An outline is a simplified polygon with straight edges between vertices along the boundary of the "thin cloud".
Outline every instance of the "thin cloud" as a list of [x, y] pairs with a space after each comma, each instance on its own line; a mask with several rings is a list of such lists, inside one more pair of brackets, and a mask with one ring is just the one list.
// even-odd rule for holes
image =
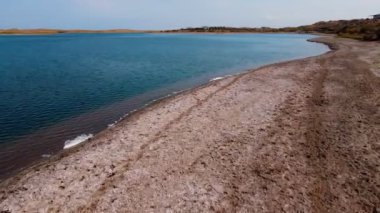
[[255, 27], [264, 26], [275, 27], [304, 25], [323, 20], [361, 18], [366, 18], [370, 15], [379, 13], [380, 0], [322, 0], [318, 1], [304, 0], [268, 0], [264, 1], [252, 0], [195, 0], [189, 1], [167, 0], [67, 0], [34, 0], [0, 1], [0, 28], [35, 28], [39, 27], [54, 28], [89, 28], [93, 29], [116, 28], [155, 29], [163, 29], [194, 26], [215, 25]]

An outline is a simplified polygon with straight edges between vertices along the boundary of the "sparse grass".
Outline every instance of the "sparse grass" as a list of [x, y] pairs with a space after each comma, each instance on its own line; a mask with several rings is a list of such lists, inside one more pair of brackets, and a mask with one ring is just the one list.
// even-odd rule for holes
[[357, 34], [341, 33], [337, 35], [340, 37], [347, 38], [348, 38], [360, 40], [363, 40], [363, 35]]

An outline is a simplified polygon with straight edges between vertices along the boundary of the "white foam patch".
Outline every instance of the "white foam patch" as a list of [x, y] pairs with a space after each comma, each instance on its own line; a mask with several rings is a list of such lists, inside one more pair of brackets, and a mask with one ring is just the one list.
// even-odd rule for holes
[[215, 81], [223, 79], [225, 77], [217, 77], [210, 80], [211, 81]]
[[111, 124], [108, 124], [108, 128], [112, 128], [115, 127], [115, 126], [117, 122], [115, 122]]
[[64, 144], [64, 149], [68, 149], [78, 145], [81, 143], [82, 143], [93, 137], [93, 134], [83, 134], [76, 137], [76, 138], [71, 140], [67, 140]]

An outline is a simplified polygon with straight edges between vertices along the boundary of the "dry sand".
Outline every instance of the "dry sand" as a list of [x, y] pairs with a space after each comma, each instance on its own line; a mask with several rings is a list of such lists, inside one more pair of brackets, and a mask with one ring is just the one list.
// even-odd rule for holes
[[318, 39], [328, 43], [336, 50], [325, 55], [267, 66], [248, 73], [213, 82], [206, 86], [192, 90], [152, 105], [126, 119], [113, 128], [105, 131], [84, 145], [60, 156], [50, 162], [34, 167], [2, 183], [0, 190], [0, 210], [12, 212], [376, 212], [380, 211], [380, 44], [325, 37]]

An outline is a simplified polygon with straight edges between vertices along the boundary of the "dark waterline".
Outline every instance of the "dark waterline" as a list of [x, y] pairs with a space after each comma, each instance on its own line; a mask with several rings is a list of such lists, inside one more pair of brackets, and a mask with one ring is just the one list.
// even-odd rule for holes
[[151, 101], [176, 91], [200, 85], [215, 77], [236, 73], [249, 68], [253, 68], [266, 64], [321, 54], [328, 50], [324, 45], [306, 42], [310, 35], [268, 34], [200, 35], [151, 34], [71, 34], [65, 35], [31, 36], [0, 36], [0, 179], [9, 173], [40, 159], [43, 154], [54, 154], [61, 150], [65, 141], [82, 134], [96, 134], [127, 113]]

